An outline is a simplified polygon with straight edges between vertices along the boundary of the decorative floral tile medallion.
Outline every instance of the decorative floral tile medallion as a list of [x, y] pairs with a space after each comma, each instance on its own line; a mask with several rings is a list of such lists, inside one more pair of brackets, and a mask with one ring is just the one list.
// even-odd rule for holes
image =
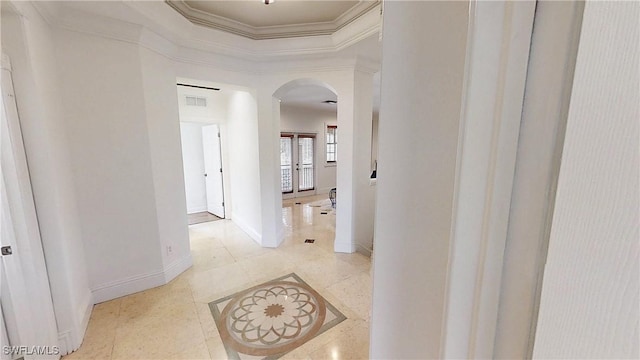
[[209, 307], [214, 318], [229, 358], [238, 360], [253, 359], [276, 359], [298, 347], [346, 319], [344, 315], [294, 273], [292, 273], [209, 303]]

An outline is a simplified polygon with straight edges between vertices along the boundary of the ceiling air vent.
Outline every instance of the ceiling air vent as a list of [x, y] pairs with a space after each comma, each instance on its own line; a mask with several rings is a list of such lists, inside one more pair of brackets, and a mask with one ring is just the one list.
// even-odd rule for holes
[[186, 105], [189, 106], [196, 106], [205, 107], [207, 106], [207, 102], [205, 97], [190, 96], [186, 96]]

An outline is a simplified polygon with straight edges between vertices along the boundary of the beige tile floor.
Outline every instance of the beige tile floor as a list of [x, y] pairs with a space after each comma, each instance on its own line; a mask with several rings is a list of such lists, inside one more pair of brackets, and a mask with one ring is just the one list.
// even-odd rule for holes
[[[337, 254], [333, 252], [333, 240], [335, 229], [335, 215], [320, 215], [320, 209], [303, 205], [326, 196], [317, 196], [283, 201], [283, 219], [285, 223], [285, 241], [278, 249], [261, 248], [231, 221], [223, 220], [189, 226], [193, 266], [166, 285], [99, 304], [94, 307], [84, 341], [80, 349], [63, 358], [67, 360], [78, 359], [225, 359], [226, 353], [207, 304], [214, 300], [293, 271], [348, 317], [345, 321], [284, 356], [283, 359], [368, 359], [370, 298], [371, 290], [370, 259], [358, 254]], [[315, 244], [304, 244], [306, 238], [315, 238]]]

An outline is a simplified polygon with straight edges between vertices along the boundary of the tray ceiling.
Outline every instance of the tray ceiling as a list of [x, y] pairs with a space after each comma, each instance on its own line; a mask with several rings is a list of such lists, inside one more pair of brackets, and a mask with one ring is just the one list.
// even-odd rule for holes
[[266, 6], [261, 0], [209, 1], [167, 0], [167, 4], [193, 23], [228, 32], [256, 40], [308, 36], [330, 35], [347, 25], [377, 6], [380, 0], [343, 1], [311, 0], [278, 0]]

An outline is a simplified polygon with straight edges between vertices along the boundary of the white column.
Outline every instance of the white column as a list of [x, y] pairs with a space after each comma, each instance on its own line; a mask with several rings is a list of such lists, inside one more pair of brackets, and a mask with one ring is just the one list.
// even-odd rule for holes
[[381, 104], [379, 124], [379, 142], [376, 220], [376, 227], [370, 357], [379, 359], [440, 358], [440, 352], [447, 269], [451, 233], [458, 136], [461, 109], [469, 6], [467, 2], [385, 2], [383, 60], [381, 74]]
[[282, 243], [283, 239], [282, 204], [281, 195], [279, 165], [279, 125], [280, 113], [279, 100], [273, 97], [273, 91], [265, 87], [261, 87], [258, 91], [258, 122], [260, 179], [261, 215], [262, 228], [261, 243], [262, 247], [277, 247]]
[[344, 88], [338, 89], [338, 109], [337, 114], [338, 124], [337, 195], [336, 222], [336, 236], [334, 246], [335, 252], [352, 253], [359, 247], [365, 249], [371, 249], [373, 238], [374, 208], [374, 191], [368, 181], [371, 171], [372, 100], [373, 94], [373, 72], [363, 66], [357, 66], [352, 74], [352, 81], [345, 82]]

